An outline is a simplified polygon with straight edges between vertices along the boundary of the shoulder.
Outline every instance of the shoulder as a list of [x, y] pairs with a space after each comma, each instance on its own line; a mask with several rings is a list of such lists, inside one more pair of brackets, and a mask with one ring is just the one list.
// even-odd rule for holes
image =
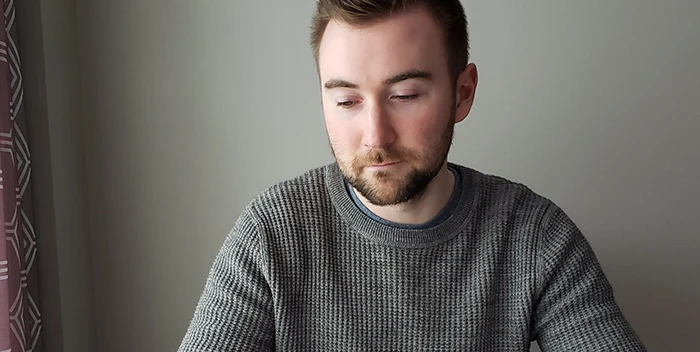
[[281, 217], [297, 216], [305, 214], [310, 215], [322, 210], [326, 206], [330, 205], [326, 183], [326, 170], [330, 165], [326, 165], [308, 170], [294, 177], [270, 186], [249, 202], [244, 212], [250, 213], [260, 221], [267, 223], [277, 220]]
[[532, 234], [539, 233], [555, 214], [561, 214], [561, 209], [549, 198], [535, 191], [525, 184], [502, 176], [485, 173], [465, 166], [456, 165], [463, 176], [464, 186], [472, 188], [474, 200], [473, 209], [475, 221], [491, 226], [496, 225], [515, 230], [516, 229]]
[[520, 182], [497, 175], [489, 174], [467, 167], [459, 165], [454, 166], [458, 168], [465, 179], [465, 184], [473, 189], [482, 206], [491, 207], [530, 208], [542, 208], [543, 210], [553, 205], [552, 201], [543, 195], [536, 192], [528, 186]]
[[461, 167], [463, 174], [470, 175], [477, 193], [477, 213], [481, 214], [483, 219], [498, 220], [525, 227], [532, 233], [536, 233], [545, 237], [549, 236], [555, 238], [565, 235], [574, 235], [580, 232], [576, 224], [562, 208], [553, 200], [533, 190], [525, 184], [497, 175], [491, 175], [469, 168]]

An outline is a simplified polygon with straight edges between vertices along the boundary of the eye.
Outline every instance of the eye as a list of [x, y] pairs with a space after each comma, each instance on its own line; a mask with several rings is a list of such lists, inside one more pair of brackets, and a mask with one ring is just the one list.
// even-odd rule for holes
[[396, 95], [391, 98], [393, 98], [401, 102], [404, 102], [416, 99], [418, 96], [418, 94], [412, 94], [410, 95]]
[[355, 105], [356, 101], [349, 100], [347, 101], [343, 101], [337, 102], [336, 106], [343, 109], [347, 109], [351, 108]]

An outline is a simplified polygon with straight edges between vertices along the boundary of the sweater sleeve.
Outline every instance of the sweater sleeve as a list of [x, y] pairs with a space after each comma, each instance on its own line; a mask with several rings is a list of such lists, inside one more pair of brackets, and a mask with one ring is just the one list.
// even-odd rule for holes
[[274, 316], [271, 294], [266, 275], [266, 260], [259, 241], [259, 227], [249, 207], [237, 221], [215, 259], [189, 327], [178, 351], [185, 352], [270, 351], [274, 349]]
[[589, 243], [568, 216], [557, 205], [551, 204], [544, 221], [538, 251], [536, 304], [534, 309], [533, 334], [543, 352], [560, 351], [647, 351], [623, 315], [614, 298], [613, 290], [602, 269]]

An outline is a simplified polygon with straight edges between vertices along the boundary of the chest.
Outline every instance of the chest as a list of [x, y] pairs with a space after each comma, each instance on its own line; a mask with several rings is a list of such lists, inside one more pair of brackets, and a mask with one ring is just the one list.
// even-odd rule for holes
[[335, 344], [355, 346], [361, 350], [387, 350], [376, 344], [384, 343], [410, 350], [455, 350], [455, 346], [487, 351], [489, 345], [500, 346], [505, 341], [519, 350], [529, 343], [529, 326], [534, 278], [534, 262], [521, 255], [516, 256], [495, 242], [474, 246], [456, 243], [451, 246], [414, 250], [366, 246], [362, 242], [345, 246], [322, 246], [313, 250], [313, 255], [304, 256], [287, 263], [287, 269], [280, 273], [274, 290], [276, 319], [279, 331], [286, 331], [281, 341], [327, 341], [322, 350], [340, 350]]

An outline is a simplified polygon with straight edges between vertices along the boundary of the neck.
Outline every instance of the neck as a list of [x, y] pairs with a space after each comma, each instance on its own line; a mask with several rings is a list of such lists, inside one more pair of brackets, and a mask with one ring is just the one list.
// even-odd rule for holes
[[357, 191], [355, 192], [362, 203], [371, 211], [378, 216], [388, 221], [401, 224], [407, 224], [416, 225], [428, 222], [438, 214], [448, 203], [453, 191], [455, 179], [453, 174], [447, 167], [447, 162], [445, 162], [438, 173], [428, 185], [422, 193], [407, 202], [401, 204], [388, 206], [377, 206], [372, 204]]

